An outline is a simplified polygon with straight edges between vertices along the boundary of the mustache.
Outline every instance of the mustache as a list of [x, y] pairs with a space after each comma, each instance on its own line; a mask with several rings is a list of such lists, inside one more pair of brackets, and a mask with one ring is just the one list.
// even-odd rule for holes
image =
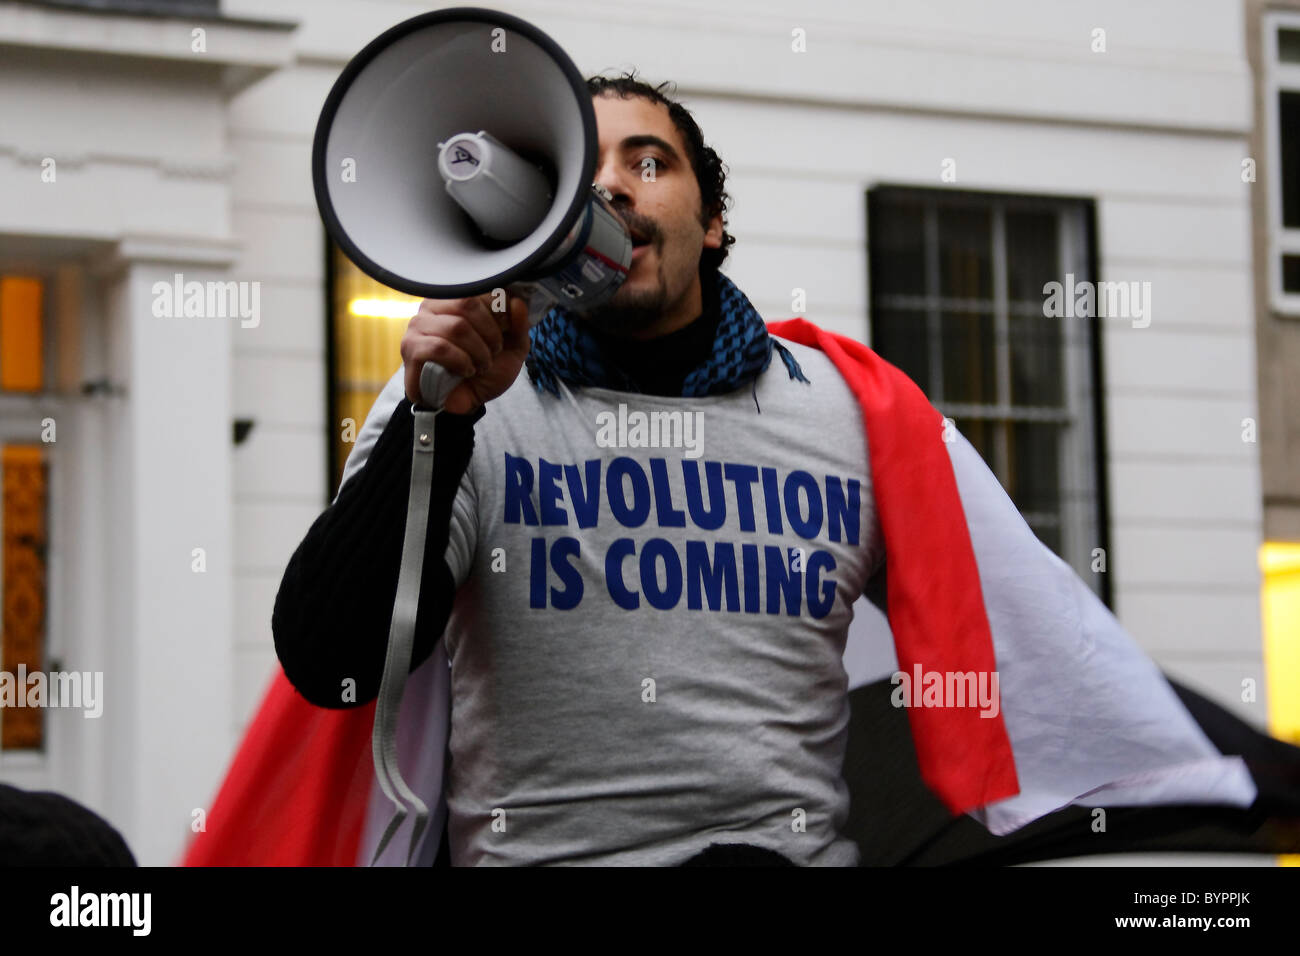
[[649, 242], [656, 242], [660, 233], [654, 221], [646, 217], [626, 211], [619, 211], [619, 215], [629, 232], [637, 234], [643, 237]]

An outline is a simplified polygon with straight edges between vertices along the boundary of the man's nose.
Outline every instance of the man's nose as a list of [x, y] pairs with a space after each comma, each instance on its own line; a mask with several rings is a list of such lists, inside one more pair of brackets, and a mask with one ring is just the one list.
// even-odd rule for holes
[[594, 182], [602, 186], [610, 192], [616, 205], [631, 205], [633, 201], [632, 186], [630, 177], [626, 170], [614, 159], [610, 158], [605, 160], [597, 169]]

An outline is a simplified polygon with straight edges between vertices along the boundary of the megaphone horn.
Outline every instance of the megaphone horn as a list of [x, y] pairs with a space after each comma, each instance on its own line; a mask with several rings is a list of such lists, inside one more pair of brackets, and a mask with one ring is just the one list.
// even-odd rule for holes
[[[345, 67], [327, 97], [316, 130], [311, 161], [315, 195], [326, 229], [349, 259], [378, 282], [408, 294], [437, 299], [469, 297], [507, 286], [528, 297], [530, 320], [536, 322], [555, 304], [584, 311], [610, 299], [624, 281], [631, 263], [632, 241], [607, 192], [592, 183], [598, 154], [595, 115], [584, 78], [557, 43], [529, 22], [498, 11], [465, 7], [433, 11], [399, 23], [365, 46]], [[430, 362], [421, 378], [421, 390], [428, 405], [438, 408], [459, 379]]]

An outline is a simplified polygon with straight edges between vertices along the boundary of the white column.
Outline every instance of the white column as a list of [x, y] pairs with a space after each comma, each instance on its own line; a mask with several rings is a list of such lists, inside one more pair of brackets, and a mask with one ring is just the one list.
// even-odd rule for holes
[[[110, 379], [127, 390], [117, 402], [107, 438], [109, 626], [103, 637], [111, 642], [105, 676], [105, 720], [110, 720], [113, 744], [106, 771], [106, 805], [142, 865], [174, 864], [189, 836], [193, 810], [208, 809], [230, 753], [232, 646], [231, 330], [241, 321], [238, 315], [220, 315], [209, 289], [225, 292], [230, 250], [218, 243], [181, 249], [124, 241], [110, 267], [105, 288]], [[186, 316], [186, 301], [173, 302], [178, 273], [183, 294], [204, 289], [198, 315]]]

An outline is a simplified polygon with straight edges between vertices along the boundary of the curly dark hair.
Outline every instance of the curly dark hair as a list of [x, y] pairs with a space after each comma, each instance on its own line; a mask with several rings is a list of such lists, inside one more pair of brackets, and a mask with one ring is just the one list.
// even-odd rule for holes
[[727, 257], [729, 248], [736, 240], [727, 230], [727, 213], [733, 202], [725, 187], [727, 169], [714, 149], [704, 143], [702, 132], [691, 113], [667, 94], [675, 93], [675, 85], [668, 80], [655, 87], [639, 79], [634, 70], [617, 77], [595, 76], [586, 79], [591, 96], [616, 95], [624, 99], [634, 96], [664, 105], [687, 147], [690, 162], [701, 192], [701, 222], [706, 228], [714, 215], [722, 214], [723, 230], [722, 243], [718, 249], [706, 248], [702, 251], [700, 266], [702, 272], [718, 270]]

